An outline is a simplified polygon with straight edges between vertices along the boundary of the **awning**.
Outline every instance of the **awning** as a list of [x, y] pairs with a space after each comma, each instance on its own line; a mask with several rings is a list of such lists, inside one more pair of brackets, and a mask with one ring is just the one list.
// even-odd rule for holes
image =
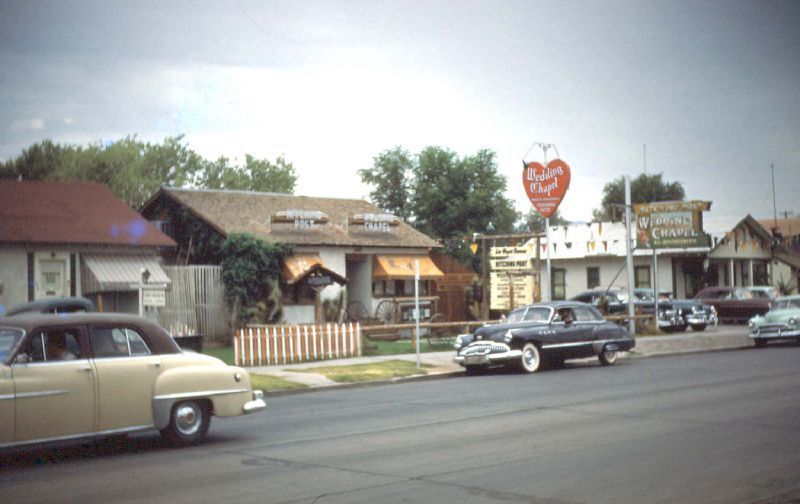
[[149, 272], [148, 284], [170, 284], [171, 280], [161, 268], [156, 257], [152, 256], [124, 254], [84, 254], [82, 258], [82, 293], [116, 291], [128, 291], [137, 290], [130, 285], [137, 284], [141, 281], [143, 269]]
[[318, 254], [294, 254], [285, 259], [283, 271], [283, 278], [289, 285], [293, 285], [303, 280], [313, 273], [316, 276], [325, 276], [338, 283], [343, 284], [347, 283], [346, 279], [337, 273], [327, 268], [321, 259]]
[[433, 262], [429, 256], [415, 256], [375, 255], [373, 261], [373, 280], [406, 279], [415, 279], [415, 261], [419, 261], [420, 279], [429, 280], [440, 278], [444, 275]]

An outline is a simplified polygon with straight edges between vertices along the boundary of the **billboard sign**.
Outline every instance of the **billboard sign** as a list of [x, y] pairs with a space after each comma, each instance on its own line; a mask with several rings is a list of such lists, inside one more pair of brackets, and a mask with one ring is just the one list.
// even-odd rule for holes
[[710, 209], [711, 202], [703, 201], [680, 201], [676, 202], [662, 202], [634, 205], [635, 222], [637, 229], [637, 247], [661, 249], [666, 248], [681, 248], [708, 247], [710, 243], [709, 236], [703, 231], [702, 220], [702, 212]]

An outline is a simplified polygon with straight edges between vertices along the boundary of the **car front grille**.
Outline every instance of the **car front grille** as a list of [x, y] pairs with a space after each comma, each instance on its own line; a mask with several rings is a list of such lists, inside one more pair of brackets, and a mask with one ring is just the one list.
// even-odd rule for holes
[[759, 329], [759, 334], [770, 335], [776, 335], [780, 332], [784, 332], [788, 330], [788, 327], [784, 324], [763, 324]]
[[464, 356], [471, 355], [494, 353], [499, 353], [506, 352], [510, 350], [508, 346], [502, 343], [492, 342], [484, 342], [480, 343], [474, 343], [470, 345], [460, 353]]

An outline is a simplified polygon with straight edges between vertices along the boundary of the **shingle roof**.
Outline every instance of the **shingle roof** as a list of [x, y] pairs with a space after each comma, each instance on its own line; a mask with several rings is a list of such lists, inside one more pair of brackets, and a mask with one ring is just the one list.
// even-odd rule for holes
[[114, 195], [108, 187], [97, 183], [47, 182], [0, 180], [0, 242], [22, 243], [76, 244], [99, 245], [119, 245], [145, 247], [175, 247], [175, 242], [156, 228]]
[[[370, 203], [363, 200], [336, 198], [325, 198], [245, 191], [180, 189], [164, 187], [141, 209], [144, 214], [161, 197], [167, 197], [176, 201], [224, 235], [239, 232], [246, 232], [268, 241], [298, 245], [400, 247], [439, 247], [437, 242], [401, 220], [397, 226], [389, 226], [390, 232], [378, 232], [367, 230], [364, 224], [349, 223], [354, 215], [381, 214], [382, 210]], [[316, 224], [310, 229], [296, 229], [294, 224], [270, 222], [277, 213], [291, 211], [323, 212], [328, 219], [325, 223]]]

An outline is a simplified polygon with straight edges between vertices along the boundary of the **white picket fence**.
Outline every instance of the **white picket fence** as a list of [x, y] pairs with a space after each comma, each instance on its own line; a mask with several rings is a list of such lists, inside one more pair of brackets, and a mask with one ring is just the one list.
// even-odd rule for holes
[[240, 329], [233, 337], [235, 364], [241, 366], [258, 366], [277, 365], [360, 356], [362, 355], [361, 338], [361, 328], [358, 323], [328, 324], [322, 325], [283, 325], [277, 326], [255, 325]]

